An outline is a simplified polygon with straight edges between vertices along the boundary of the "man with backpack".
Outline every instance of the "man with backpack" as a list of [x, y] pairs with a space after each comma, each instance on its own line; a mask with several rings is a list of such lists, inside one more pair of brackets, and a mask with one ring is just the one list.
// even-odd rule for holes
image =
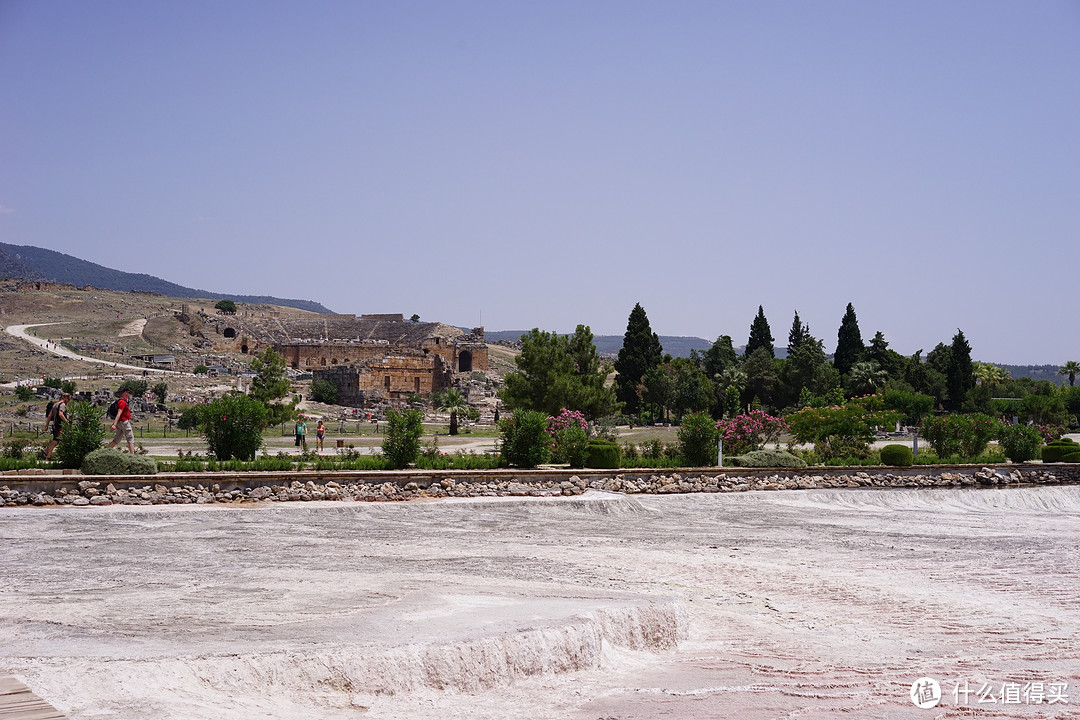
[[51, 460], [51, 455], [58, 443], [63, 424], [67, 422], [66, 412], [67, 408], [67, 403], [70, 399], [70, 393], [63, 393], [58, 401], [51, 404], [52, 406], [48, 412], [47, 423], [47, 429], [51, 430], [52, 434], [52, 439], [47, 446], [44, 452], [44, 456], [46, 460]]
[[[115, 447], [122, 438], [126, 438], [130, 454], [135, 454], [134, 441], [134, 436], [131, 424], [130, 397], [130, 390], [123, 388], [119, 397], [114, 403], [116, 407], [115, 416], [110, 428], [115, 434], [113, 439], [107, 447], [111, 449]], [[110, 407], [110, 415], [112, 415], [112, 407]]]

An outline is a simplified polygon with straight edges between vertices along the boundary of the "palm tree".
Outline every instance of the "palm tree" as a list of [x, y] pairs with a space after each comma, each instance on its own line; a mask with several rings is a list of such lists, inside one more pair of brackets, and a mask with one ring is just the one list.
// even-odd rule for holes
[[1070, 387], [1074, 386], [1076, 375], [1080, 373], [1080, 362], [1074, 361], [1067, 361], [1064, 365], [1060, 367], [1058, 371], [1060, 375], [1067, 375]]
[[982, 384], [988, 386], [996, 385], [1009, 379], [1009, 374], [1005, 369], [989, 363], [980, 363], [978, 362], [974, 364], [974, 374], [977, 380]]
[[449, 412], [450, 414], [449, 434], [453, 436], [458, 434], [458, 414], [466, 412], [469, 407], [462, 392], [454, 387], [437, 396], [436, 405], [437, 409]]
[[854, 396], [874, 393], [878, 388], [884, 385], [887, 379], [887, 372], [879, 368], [877, 361], [862, 361], [852, 364], [847, 380], [849, 393]]

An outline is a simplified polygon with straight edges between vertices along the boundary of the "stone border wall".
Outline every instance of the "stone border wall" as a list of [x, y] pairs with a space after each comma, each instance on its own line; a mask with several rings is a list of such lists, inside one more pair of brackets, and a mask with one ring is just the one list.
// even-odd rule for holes
[[89, 476], [48, 474], [5, 476], [0, 487], [0, 505], [4, 507], [237, 503], [327, 500], [350, 501], [401, 501], [421, 498], [579, 495], [590, 489], [631, 494], [673, 494], [839, 488], [997, 487], [1080, 483], [1080, 465], [1035, 465], [939, 466], [904, 468], [814, 468], [795, 470], [732, 468], [685, 469], [680, 471], [584, 470], [406, 471], [389, 472], [319, 471], [220, 473], [166, 473], [150, 476]]

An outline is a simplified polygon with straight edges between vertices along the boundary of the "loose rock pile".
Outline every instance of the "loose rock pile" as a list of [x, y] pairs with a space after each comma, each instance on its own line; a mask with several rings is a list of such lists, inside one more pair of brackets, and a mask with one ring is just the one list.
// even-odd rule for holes
[[1015, 469], [1010, 471], [985, 467], [972, 473], [950, 472], [915, 474], [897, 474], [886, 472], [859, 472], [833, 475], [809, 474], [742, 475], [730, 473], [685, 475], [678, 473], [637, 477], [620, 474], [609, 478], [583, 479], [575, 475], [565, 480], [542, 479], [537, 481], [442, 478], [424, 486], [412, 481], [402, 485], [393, 482], [305, 483], [295, 480], [287, 484], [266, 484], [224, 491], [219, 484], [203, 485], [167, 486], [159, 483], [135, 488], [122, 488], [92, 480], [80, 480], [74, 489], [59, 488], [51, 493], [23, 491], [0, 485], [0, 506], [71, 506], [187, 504], [310, 501], [404, 501], [424, 498], [533, 496], [546, 497], [580, 495], [589, 488], [629, 494], [672, 494], [840, 488], [900, 488], [990, 486], [1021, 484], [1055, 484], [1080, 481], [1067, 473], [1062, 476], [1050, 470]]

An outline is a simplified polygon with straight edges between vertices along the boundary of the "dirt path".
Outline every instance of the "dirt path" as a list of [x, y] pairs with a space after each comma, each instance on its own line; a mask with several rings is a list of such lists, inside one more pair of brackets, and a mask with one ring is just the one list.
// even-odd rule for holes
[[[32, 328], [68, 324], [58, 322], [54, 323], [45, 323], [14, 325], [6, 326], [5, 332], [14, 337], [18, 338], [47, 351], [57, 356], [119, 369], [133, 370], [164, 375], [178, 375], [182, 374], [175, 371], [129, 365], [122, 363], [117, 363], [77, 354], [56, 343], [31, 335], [27, 331]], [[120, 335], [136, 335], [141, 333], [147, 320], [141, 319], [131, 322], [121, 330]], [[13, 387], [17, 384], [30, 385], [37, 384], [37, 380], [23, 380], [25, 381], [5, 383], [3, 387]], [[140, 322], [137, 332], [127, 332]]]

